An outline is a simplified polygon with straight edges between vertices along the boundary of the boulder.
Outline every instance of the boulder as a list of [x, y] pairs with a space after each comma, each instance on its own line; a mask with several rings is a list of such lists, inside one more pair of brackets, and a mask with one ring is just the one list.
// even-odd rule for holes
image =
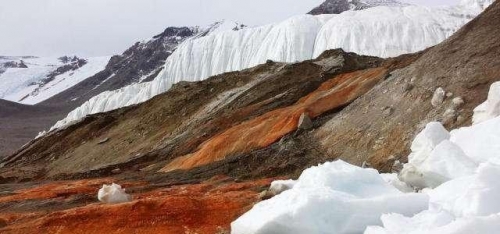
[[312, 128], [313, 128], [313, 123], [308, 114], [306, 113], [302, 113], [299, 119], [298, 124], [298, 129], [303, 130], [308, 130]]

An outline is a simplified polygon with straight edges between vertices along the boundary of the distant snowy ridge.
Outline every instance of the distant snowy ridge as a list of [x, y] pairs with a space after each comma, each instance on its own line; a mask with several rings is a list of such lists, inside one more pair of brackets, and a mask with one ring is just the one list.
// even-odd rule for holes
[[264, 63], [268, 59], [283, 62], [296, 62], [314, 58], [329, 49], [341, 48], [347, 51], [360, 54], [387, 57], [419, 51], [439, 43], [444, 40], [477, 15], [493, 0], [486, 2], [482, 0], [467, 0], [461, 5], [452, 7], [430, 8], [417, 6], [395, 7], [375, 7], [360, 11], [349, 11], [336, 15], [304, 15], [293, 17], [280, 23], [234, 31], [228, 30], [185, 41], [177, 49], [167, 60], [163, 71], [152, 82], [129, 86], [119, 90], [104, 93], [96, 96], [73, 111], [64, 119], [55, 124], [52, 129], [62, 127], [91, 114], [113, 110], [122, 107], [139, 103], [168, 90], [173, 84], [182, 80], [195, 81], [226, 72], [240, 70]]
[[7, 100], [24, 104], [36, 104], [45, 100], [75, 85], [105, 68], [110, 57], [96, 57], [83, 59], [75, 57], [64, 57], [59, 58], [16, 57], [4, 57], [0, 58], [0, 63], [4, 68], [0, 75], [0, 98]]

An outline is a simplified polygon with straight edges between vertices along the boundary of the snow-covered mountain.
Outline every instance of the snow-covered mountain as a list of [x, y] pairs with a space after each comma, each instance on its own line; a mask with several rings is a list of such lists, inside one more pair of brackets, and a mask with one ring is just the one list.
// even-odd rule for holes
[[0, 92], [0, 99], [4, 99], [15, 102], [26, 104], [36, 104], [49, 98], [75, 85], [85, 79], [104, 69], [110, 57], [103, 57], [83, 58], [63, 56], [59, 58], [18, 57], [0, 57]]
[[46, 101], [47, 104], [56, 105], [64, 104], [76, 107], [94, 96], [106, 91], [116, 90], [129, 85], [151, 81], [162, 71], [165, 61], [181, 43], [190, 38], [199, 38], [222, 31], [230, 30], [238, 30], [245, 27], [245, 25], [228, 21], [219, 21], [207, 27], [168, 27], [161, 33], [148, 40], [137, 42], [122, 54], [111, 57], [110, 61], [103, 70], [67, 90]]
[[360, 54], [387, 57], [420, 51], [444, 40], [485, 9], [492, 1], [488, 0], [465, 0], [459, 6], [436, 8], [431, 8], [416, 6], [394, 7], [375, 7], [358, 11], [349, 11], [334, 15], [303, 15], [294, 17], [279, 23], [235, 31], [230, 30], [211, 34], [205, 37], [186, 40], [166, 61], [164, 70], [151, 82], [132, 85], [118, 90], [102, 93], [92, 98], [81, 106], [68, 114], [66, 118], [58, 122], [52, 129], [58, 128], [80, 119], [87, 115], [111, 110], [143, 102], [169, 89], [171, 85], [182, 80], [195, 81], [226, 72], [240, 70], [263, 63], [268, 59], [284, 62], [295, 62], [314, 58], [329, 49], [339, 48]]
[[408, 6], [409, 4], [393, 0], [327, 0], [319, 6], [311, 10], [308, 14], [316, 15], [325, 14], [339, 14], [345, 11], [352, 10], [361, 10], [373, 7], [381, 6], [398, 7]]

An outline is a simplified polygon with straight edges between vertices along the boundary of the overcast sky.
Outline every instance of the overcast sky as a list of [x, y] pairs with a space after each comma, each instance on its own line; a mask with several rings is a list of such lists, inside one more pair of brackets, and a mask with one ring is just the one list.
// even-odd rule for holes
[[[119, 54], [135, 42], [140, 40], [147, 39], [160, 32], [168, 26], [185, 26], [200, 25], [205, 26], [222, 19], [237, 21], [249, 25], [259, 25], [283, 20], [293, 15], [305, 13], [325, 0], [0, 0], [0, 55], [26, 55], [49, 56], [69, 55], [96, 56]], [[441, 5], [456, 4], [460, 0], [406, 0], [406, 2], [424, 5]]]

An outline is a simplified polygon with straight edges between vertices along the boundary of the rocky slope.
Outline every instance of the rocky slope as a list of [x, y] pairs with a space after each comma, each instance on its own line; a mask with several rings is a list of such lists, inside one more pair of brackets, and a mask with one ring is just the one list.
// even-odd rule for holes
[[0, 159], [7, 155], [15, 152], [18, 148], [32, 140], [41, 130], [49, 127], [53, 124], [55, 119], [60, 118], [67, 113], [68, 109], [64, 109], [45, 106], [41, 106], [35, 105], [36, 106], [25, 105], [0, 99]]
[[[225, 154], [249, 151], [272, 143], [297, 128], [298, 117], [308, 108], [315, 110], [309, 115], [315, 117], [323, 113], [343, 106], [366, 91], [387, 74], [389, 68], [379, 68], [361, 72], [354, 71], [378, 66], [382, 60], [377, 58], [359, 56], [338, 50], [326, 53], [316, 60], [295, 64], [276, 63], [271, 61], [267, 63], [245, 71], [225, 74], [197, 83], [179, 83], [166, 93], [161, 95], [142, 105], [131, 107], [100, 115], [92, 116], [78, 123], [60, 131], [54, 131], [30, 144], [18, 153], [7, 158], [4, 162], [28, 166], [33, 174], [53, 177], [63, 173], [86, 172], [92, 170], [107, 170], [108, 166], [152, 157], [154, 161], [169, 161], [173, 158], [195, 151], [202, 143], [218, 136], [228, 131], [232, 134], [241, 134], [241, 130], [271, 118], [277, 121], [255, 128], [255, 140], [262, 139], [269, 132], [269, 139], [251, 144], [241, 141], [242, 145], [235, 145], [233, 151], [224, 152]], [[324, 103], [350, 90], [354, 92], [333, 103]], [[319, 86], [324, 82], [346, 72], [352, 72], [337, 80]], [[168, 158], [152, 156], [151, 152], [160, 152]], [[315, 89], [319, 89], [309, 97], [299, 100]], [[99, 147], [94, 146], [104, 139], [110, 139]], [[270, 132], [268, 128], [282, 128], [279, 132]], [[297, 113], [287, 119], [281, 119], [292, 112]], [[377, 75], [368, 80], [370, 74]], [[47, 174], [42, 172], [51, 167]], [[159, 171], [161, 163], [157, 165]]]
[[[472, 109], [485, 100], [489, 86], [500, 79], [496, 73], [500, 68], [500, 40], [500, 2], [497, 1], [446, 41], [422, 52], [390, 59], [362, 56], [338, 50], [327, 51], [315, 59], [293, 64], [270, 62], [245, 70], [223, 74], [198, 82], [180, 82], [166, 92], [144, 103], [113, 111], [89, 116], [81, 121], [37, 139], [2, 161], [0, 172], [4, 194], [0, 196], [2, 232], [15, 233], [37, 228], [51, 232], [75, 232], [89, 230], [107, 230], [118, 233], [131, 231], [175, 233], [179, 232], [228, 233], [229, 221], [248, 209], [255, 202], [267, 197], [266, 190], [272, 177], [294, 178], [304, 169], [318, 163], [340, 158], [352, 163], [370, 165], [382, 171], [390, 171], [396, 158], [405, 161], [409, 142], [429, 121], [441, 121], [448, 127], [470, 125]], [[99, 204], [93, 196], [101, 183], [120, 182], [135, 197], [133, 202], [114, 205]], [[440, 86], [445, 91], [443, 97], [431, 100]], [[465, 103], [454, 102], [459, 96]]]

